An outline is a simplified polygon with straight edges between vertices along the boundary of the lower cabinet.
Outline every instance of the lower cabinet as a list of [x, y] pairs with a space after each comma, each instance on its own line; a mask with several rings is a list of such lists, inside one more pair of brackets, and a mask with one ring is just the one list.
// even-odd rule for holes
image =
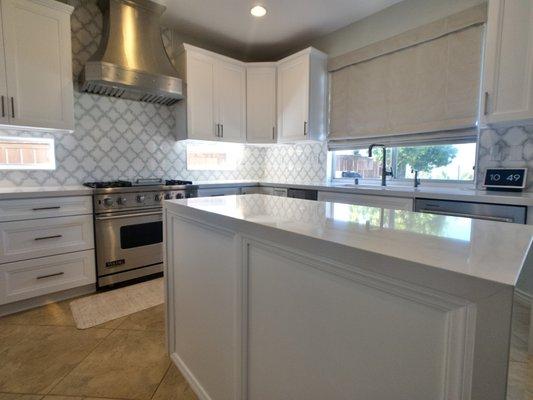
[[96, 283], [93, 218], [92, 213], [92, 196], [67, 196], [54, 198], [39, 198], [8, 200], [0, 200], [0, 254], [0, 305], [2, 305]]
[[366, 206], [382, 208], [396, 209], [412, 211], [413, 209], [413, 199], [389, 196], [384, 196], [366, 195], [345, 193], [329, 192], [321, 192], [318, 193], [318, 201], [333, 202], [347, 204]]
[[79, 252], [58, 255], [4, 264], [0, 266], [0, 304], [4, 304], [39, 296], [93, 283], [95, 282], [95, 267], [94, 250], [88, 250]]

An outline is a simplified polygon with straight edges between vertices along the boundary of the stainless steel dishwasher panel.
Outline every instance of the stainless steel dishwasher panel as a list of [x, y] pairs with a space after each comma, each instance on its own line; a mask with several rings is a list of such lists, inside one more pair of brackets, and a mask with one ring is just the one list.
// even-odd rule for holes
[[416, 199], [415, 204], [415, 211], [435, 214], [440, 215], [445, 215], [502, 222], [525, 224], [527, 217], [527, 207], [523, 206], [515, 206], [495, 204], [443, 200], [423, 199]]

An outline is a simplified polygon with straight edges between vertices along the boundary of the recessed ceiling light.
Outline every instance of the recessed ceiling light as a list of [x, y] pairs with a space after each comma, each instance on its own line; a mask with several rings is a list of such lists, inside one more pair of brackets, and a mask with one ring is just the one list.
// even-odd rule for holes
[[259, 5], [255, 6], [250, 10], [250, 12], [251, 14], [256, 17], [261, 17], [265, 16], [267, 12], [265, 8]]

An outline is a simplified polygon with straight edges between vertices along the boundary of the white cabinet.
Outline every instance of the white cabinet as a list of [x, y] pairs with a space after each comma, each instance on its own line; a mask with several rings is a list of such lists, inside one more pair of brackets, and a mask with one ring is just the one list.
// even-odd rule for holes
[[246, 68], [247, 70], [247, 93], [246, 97], [247, 101], [247, 142], [252, 143], [272, 143], [276, 142], [276, 63], [249, 63]]
[[178, 69], [186, 84], [186, 100], [178, 103], [176, 109], [177, 139], [215, 140], [233, 142], [244, 142], [246, 134], [246, 71], [244, 63], [201, 49], [185, 44], [183, 52], [177, 58]]
[[0, 305], [95, 283], [94, 234], [92, 208], [92, 196], [64, 196], [62, 197], [0, 200]]
[[356, 205], [392, 209], [396, 209], [412, 211], [413, 209], [413, 200], [410, 198], [405, 198], [389, 196], [382, 196], [359, 194], [328, 192], [321, 192], [318, 193], [318, 200], [320, 201]]
[[67, 130], [74, 130], [71, 38], [70, 17], [73, 7], [51, 0], [1, 0], [3, 46], [0, 50], [0, 109], [1, 123], [14, 126]]
[[278, 62], [277, 101], [278, 117], [278, 142], [293, 142], [311, 140], [324, 140], [326, 135], [327, 95], [327, 55], [313, 48], [309, 48], [290, 56]]
[[482, 124], [487, 125], [503, 125], [512, 123], [533, 121], [533, 0], [490, 0], [489, 5], [489, 13], [487, 27], [484, 72], [484, 104], [482, 104]]

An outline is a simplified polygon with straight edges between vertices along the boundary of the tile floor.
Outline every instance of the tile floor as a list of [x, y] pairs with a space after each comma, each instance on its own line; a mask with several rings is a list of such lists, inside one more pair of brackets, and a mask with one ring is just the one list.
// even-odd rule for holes
[[0, 318], [0, 400], [79, 400], [84, 399], [157, 400], [198, 400], [187, 383], [166, 355], [163, 306], [158, 306], [85, 330], [78, 330], [73, 321], [67, 301], [52, 304], [32, 310]]
[[[182, 376], [170, 361], [165, 351], [163, 306], [158, 306], [85, 330], [76, 329], [67, 301], [52, 304], [32, 310], [0, 318], [0, 400], [95, 400], [99, 399], [136, 400], [198, 400]], [[527, 342], [529, 326], [529, 309], [515, 304], [510, 360], [508, 400], [533, 400], [533, 357], [527, 356]]]

